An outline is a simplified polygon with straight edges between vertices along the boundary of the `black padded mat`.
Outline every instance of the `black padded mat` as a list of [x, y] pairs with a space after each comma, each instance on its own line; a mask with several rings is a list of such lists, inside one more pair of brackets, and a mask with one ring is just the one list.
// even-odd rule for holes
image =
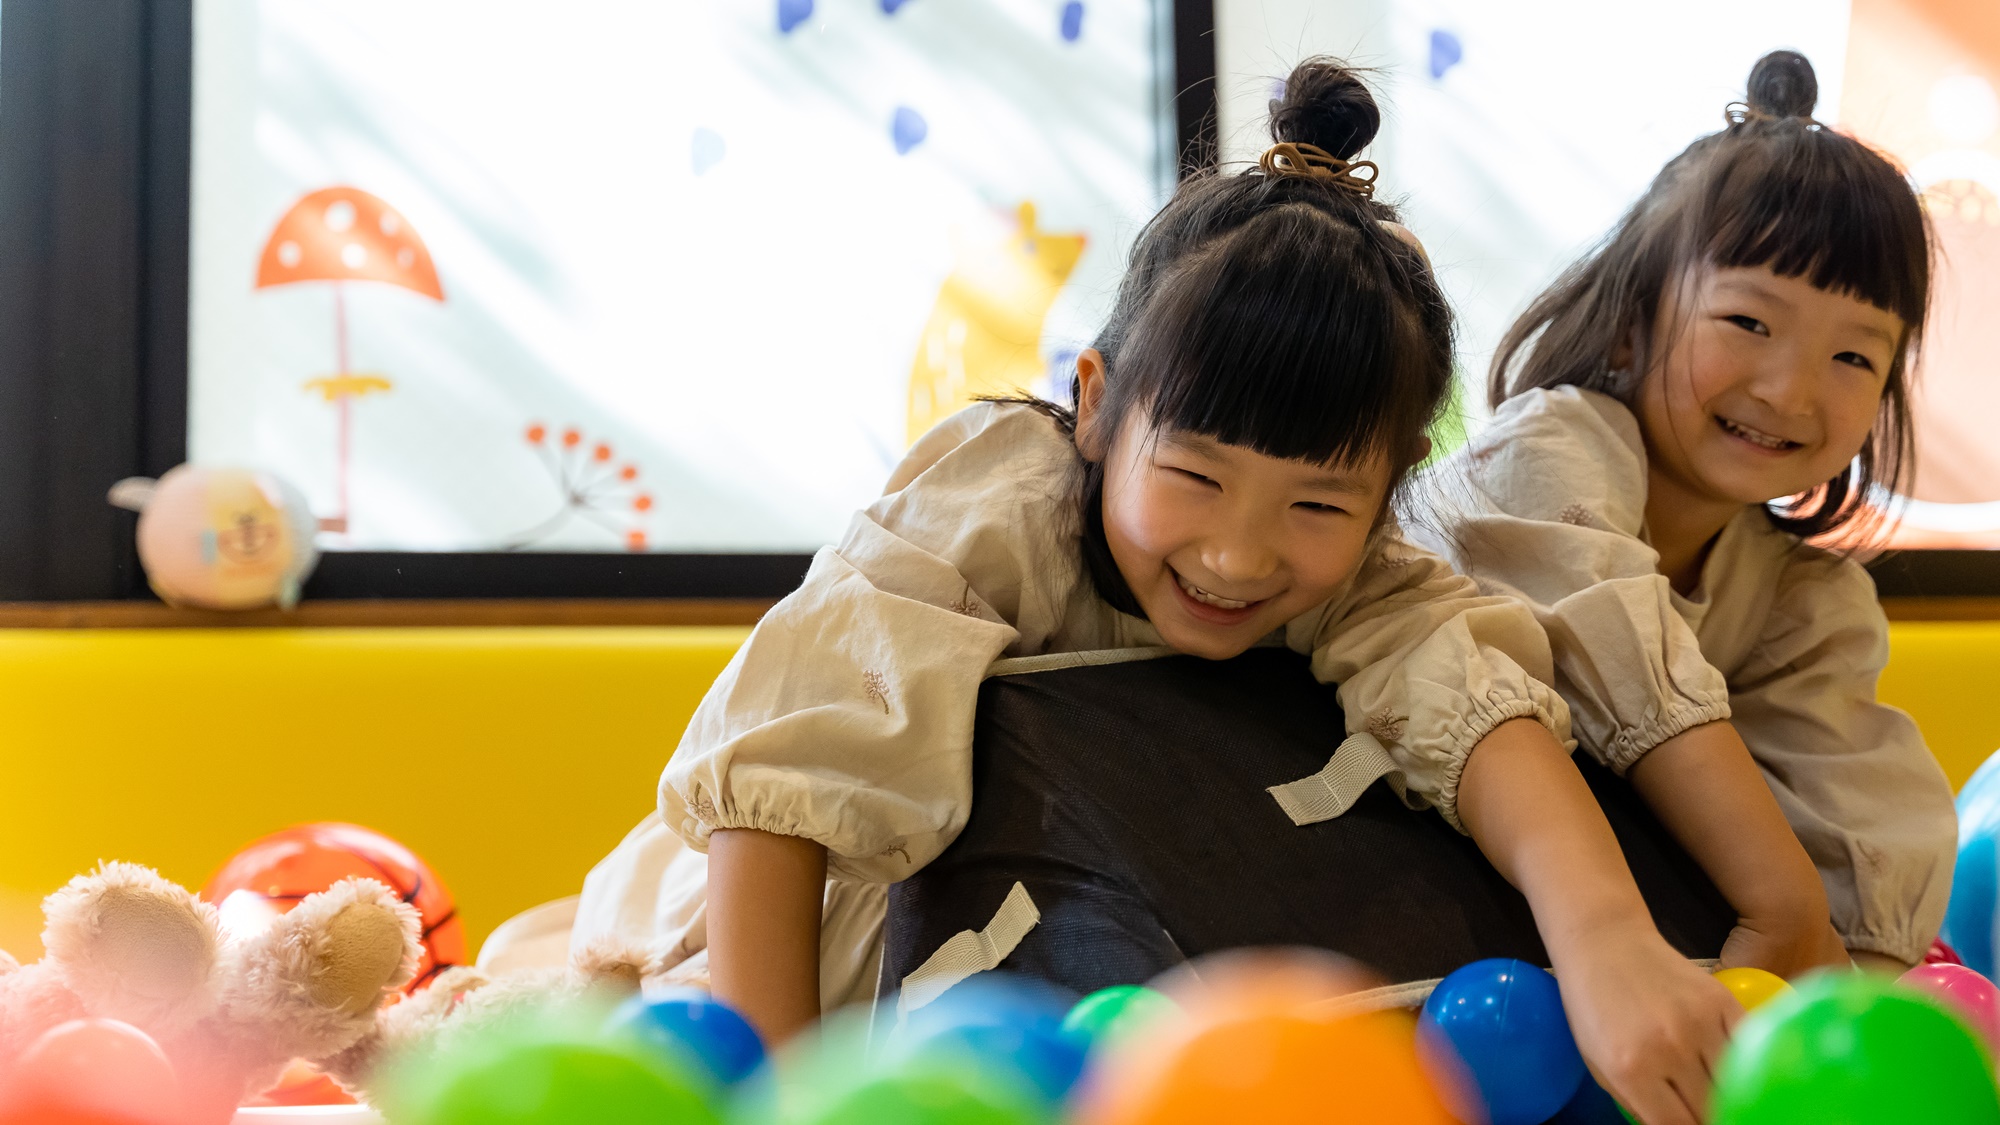
[[[1488, 864], [1475, 845], [1431, 811], [1411, 811], [1380, 781], [1343, 817], [1304, 827], [1293, 824], [1265, 789], [1317, 773], [1346, 734], [1334, 687], [1315, 682], [1304, 657], [1283, 649], [1256, 649], [1226, 662], [1177, 657], [993, 678], [981, 690], [975, 728], [973, 809], [965, 830], [937, 860], [890, 891], [883, 986], [892, 989], [955, 932], [985, 927], [1015, 881], [1025, 884], [1042, 918], [1002, 966], [1083, 993], [1114, 984], [1140, 983], [1194, 955], [1248, 945], [1307, 945], [1336, 950], [1369, 964], [1393, 982], [1436, 978], [1476, 958], [1513, 957], [1544, 965], [1549, 962], [1525, 900]], [[1676, 845], [1627, 784], [1579, 753], [1576, 760], [1605, 810], [1662, 933], [1690, 957], [1716, 957], [1736, 918], [1701, 869]]]

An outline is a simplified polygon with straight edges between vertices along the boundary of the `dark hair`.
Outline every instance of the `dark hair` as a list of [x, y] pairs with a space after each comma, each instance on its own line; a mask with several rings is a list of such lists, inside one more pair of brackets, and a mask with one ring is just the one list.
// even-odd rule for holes
[[[1106, 435], [1116, 434], [1131, 410], [1143, 409], [1153, 427], [1195, 433], [1274, 457], [1348, 465], [1386, 453], [1399, 480], [1422, 455], [1424, 434], [1450, 387], [1453, 334], [1451, 313], [1420, 250], [1381, 225], [1398, 219], [1395, 208], [1328, 179], [1251, 170], [1228, 174], [1212, 166], [1192, 174], [1141, 232], [1133, 248], [1113, 311], [1094, 343], [1105, 360], [1106, 394], [1097, 411]], [[1311, 58], [1296, 66], [1270, 110], [1274, 142], [1312, 145], [1346, 161], [1373, 139], [1381, 119], [1375, 102], [1355, 71], [1330, 58]], [[1111, 556], [1102, 521], [1103, 464], [1086, 460], [1077, 481], [1083, 560], [1100, 595], [1124, 613], [1142, 614]], [[1070, 408], [1035, 402], [1072, 434], [1076, 417]]]
[[[1901, 317], [1907, 329], [1887, 376], [1881, 409], [1859, 456], [1840, 475], [1802, 496], [1768, 504], [1767, 514], [1775, 526], [1806, 538], [1831, 532], [1875, 511], [1867, 501], [1872, 489], [1899, 490], [1912, 461], [1909, 375], [1928, 307], [1932, 245], [1927, 218], [1900, 168], [1860, 141], [1810, 119], [1818, 90], [1811, 63], [1795, 52], [1780, 50], [1760, 58], [1749, 77], [1747, 104], [1729, 107], [1727, 128], [1697, 140], [1668, 164], [1597, 249], [1574, 265], [1534, 301], [1503, 337], [1491, 369], [1489, 396], [1493, 406], [1522, 391], [1568, 384], [1603, 392], [1631, 405], [1655, 358], [1647, 354], [1667, 288], [1695, 267], [1766, 267], [1781, 277], [1804, 278], [1817, 288], [1858, 298]], [[1630, 371], [1610, 372], [1611, 356], [1628, 341], [1636, 348]]]

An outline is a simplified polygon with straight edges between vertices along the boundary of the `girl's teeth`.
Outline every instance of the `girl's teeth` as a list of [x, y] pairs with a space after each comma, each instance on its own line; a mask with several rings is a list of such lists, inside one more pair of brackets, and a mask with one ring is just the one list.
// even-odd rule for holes
[[1221, 598], [1193, 585], [1177, 573], [1175, 577], [1183, 590], [1196, 601], [1216, 607], [1230, 610], [1246, 608], [1250, 602]]
[[1779, 438], [1747, 427], [1726, 418], [1720, 418], [1724, 428], [1736, 436], [1766, 448], [1780, 450], [1794, 444], [1786, 439]]

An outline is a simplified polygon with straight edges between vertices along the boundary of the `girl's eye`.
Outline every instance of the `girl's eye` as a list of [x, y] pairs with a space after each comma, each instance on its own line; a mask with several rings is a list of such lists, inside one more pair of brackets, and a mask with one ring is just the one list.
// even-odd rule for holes
[[1763, 323], [1755, 318], [1744, 315], [1731, 315], [1723, 318], [1738, 327], [1757, 334], [1768, 336], [1770, 331]]
[[1169, 466], [1172, 471], [1194, 482], [1216, 487], [1220, 487], [1213, 479], [1191, 470]]
[[1296, 506], [1305, 510], [1322, 513], [1331, 513], [1335, 514], [1344, 513], [1346, 510], [1335, 505], [1316, 502], [1299, 502]]
[[1835, 361], [1872, 372], [1876, 370], [1875, 364], [1867, 357], [1859, 353], [1853, 352], [1844, 352], [1835, 356]]

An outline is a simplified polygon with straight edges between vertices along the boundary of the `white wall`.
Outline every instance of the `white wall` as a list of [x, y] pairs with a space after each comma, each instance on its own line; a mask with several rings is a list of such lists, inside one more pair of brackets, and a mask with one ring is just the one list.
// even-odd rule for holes
[[[1822, 87], [1817, 117], [1835, 119], [1847, 44], [1848, 0], [1681, 0], [1673, 5], [1581, 0], [1216, 0], [1220, 131], [1224, 159], [1253, 160], [1267, 143], [1263, 119], [1275, 78], [1306, 54], [1329, 53], [1378, 70], [1372, 84], [1384, 105], [1385, 129], [1365, 156], [1380, 163], [1384, 198], [1402, 201], [1462, 319], [1461, 372], [1481, 386], [1495, 340], [1535, 293], [1608, 229], [1664, 162], [1697, 137], [1721, 126], [1724, 104], [1741, 97], [1750, 66], [1759, 55], [1781, 46], [1802, 51], [1813, 61]], [[1432, 77], [1433, 33], [1445, 32], [1460, 45], [1461, 61]]]

